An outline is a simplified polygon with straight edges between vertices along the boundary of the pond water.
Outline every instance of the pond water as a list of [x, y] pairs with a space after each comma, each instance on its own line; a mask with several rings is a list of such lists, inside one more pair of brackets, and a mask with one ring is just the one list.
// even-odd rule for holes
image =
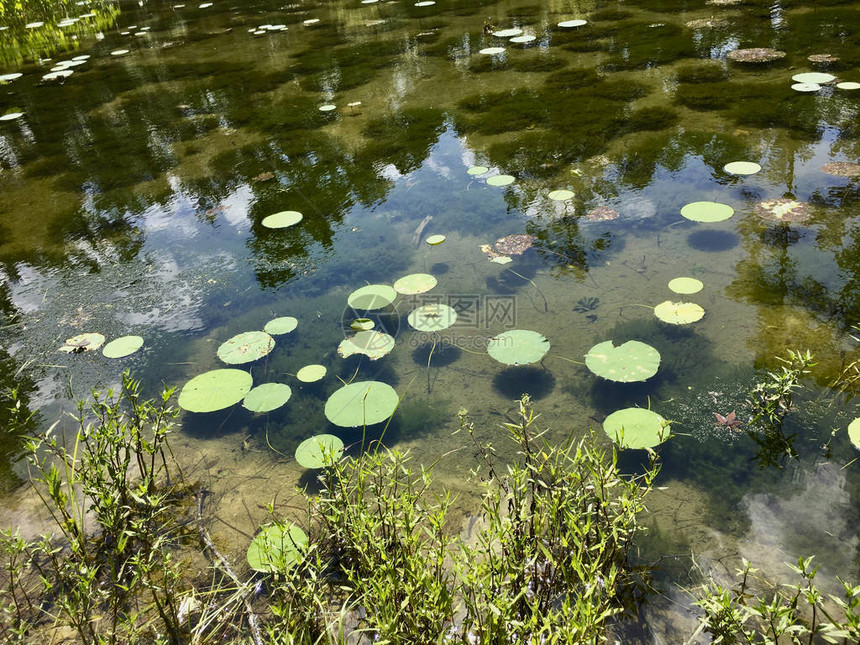
[[[686, 598], [673, 585], [688, 583], [694, 565], [723, 574], [742, 556], [778, 575], [799, 555], [817, 554], [824, 574], [857, 579], [860, 469], [845, 429], [856, 409], [830, 385], [858, 354], [852, 328], [860, 315], [860, 185], [855, 166], [825, 167], [829, 162], [860, 162], [859, 119], [860, 9], [852, 2], [666, 1], [489, 1], [280, 3], [213, 2], [123, 4], [93, 30], [62, 41], [49, 61], [5, 53], [0, 74], [23, 73], [0, 88], [0, 121], [1, 385], [14, 386], [45, 428], [92, 388], [116, 385], [124, 368], [143, 379], [148, 394], [223, 366], [215, 353], [224, 341], [285, 315], [299, 320], [266, 357], [244, 365], [256, 384], [279, 381], [293, 388], [285, 407], [255, 415], [236, 404], [226, 411], [185, 414], [173, 445], [179, 458], [214, 493], [218, 540], [240, 556], [270, 501], [285, 515], [295, 511], [297, 485], [311, 484], [314, 476], [291, 459], [297, 444], [320, 431], [335, 434], [355, 453], [363, 432], [330, 424], [323, 413], [327, 398], [351, 378], [389, 383], [403, 399], [383, 439], [435, 468], [437, 482], [455, 491], [464, 523], [479, 503], [468, 473], [478, 463], [456, 416], [465, 407], [482, 437], [506, 449], [501, 428], [522, 392], [530, 393], [553, 442], [600, 427], [608, 413], [630, 406], [649, 407], [671, 421], [674, 437], [660, 447], [663, 465], [640, 553], [671, 597], [649, 609], [636, 639], [673, 643], [692, 631]], [[714, 412], [748, 420], [750, 387], [780, 366], [787, 349], [810, 350], [817, 361], [776, 442], [715, 422]], [[405, 295], [370, 317], [396, 340], [384, 358], [340, 357], [336, 349], [362, 312], [347, 307], [348, 294], [367, 284], [388, 284], [415, 272], [432, 274], [439, 283], [425, 294]], [[592, 345], [605, 341], [644, 341], [662, 355], [658, 373], [644, 382], [614, 384], [591, 373], [582, 362]], [[38, 531], [40, 514], [27, 490], [17, 437], [0, 435], [1, 523]], [[491, 338], [512, 329], [536, 330], [550, 342], [549, 355], [529, 366], [505, 366], [485, 353]], [[144, 337], [143, 348], [125, 359], [57, 351], [67, 338], [86, 332]], [[444, 331], [415, 331], [406, 320], [412, 309], [432, 302], [455, 307], [459, 320]], [[653, 307], [666, 300], [698, 303], [706, 315], [688, 326], [657, 320]], [[513, 234], [531, 235], [532, 246], [506, 264], [492, 262], [481, 246]], [[808, 215], [801, 222], [775, 222], [759, 216], [756, 205], [775, 199], [803, 201]], [[703, 200], [732, 207], [730, 219], [701, 223], [681, 216], [682, 206]], [[762, 47], [787, 53], [771, 63], [732, 62], [730, 51]], [[795, 91], [793, 74], [822, 71], [837, 77], [814, 91]], [[288, 228], [268, 229], [261, 220], [285, 209], [302, 212], [302, 221]], [[685, 275], [704, 283], [698, 294], [675, 295], [667, 283]], [[41, 80], [58, 62], [85, 55], [66, 78]], [[327, 376], [305, 384], [294, 375], [307, 364], [324, 364]], [[760, 164], [756, 174], [731, 174], [723, 166], [736, 160]], [[636, 471], [644, 453], [632, 450], [621, 455], [625, 469]], [[519, 28], [531, 41], [514, 42], [490, 32]], [[492, 186], [496, 175], [512, 175], [513, 184]]]

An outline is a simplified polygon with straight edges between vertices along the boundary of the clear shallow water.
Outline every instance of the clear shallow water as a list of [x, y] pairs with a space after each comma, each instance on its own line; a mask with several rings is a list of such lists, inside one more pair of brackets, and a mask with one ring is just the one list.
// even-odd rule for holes
[[[287, 382], [295, 392], [285, 408], [257, 417], [242, 409], [185, 416], [176, 451], [216, 494], [223, 541], [241, 552], [271, 499], [291, 513], [295, 486], [313, 479], [286, 456], [309, 435], [331, 430], [350, 444], [361, 433], [332, 427], [321, 413], [327, 396], [354, 374], [387, 382], [406, 395], [384, 439], [436, 467], [437, 481], [459, 492], [458, 512], [466, 518], [478, 505], [467, 477], [475, 457], [457, 428], [456, 411], [467, 407], [485, 438], [501, 437], [499, 426], [521, 392], [530, 391], [554, 439], [583, 433], [619, 407], [648, 405], [671, 420], [678, 436], [661, 448], [663, 490], [654, 493], [643, 561], [659, 559], [663, 582], [685, 579], [691, 560], [728, 565], [738, 554], [772, 567], [815, 551], [829, 572], [857, 578], [857, 466], [844, 429], [855, 410], [825, 389], [855, 348], [849, 329], [858, 319], [858, 182], [821, 172], [827, 161], [856, 161], [859, 93], [827, 87], [812, 96], [791, 91], [791, 74], [818, 69], [805, 56], [825, 52], [841, 58], [826, 68], [842, 80], [860, 81], [860, 12], [849, 3], [759, 3], [725, 6], [697, 2], [547, 3], [440, 3], [419, 9], [408, 3], [297, 5], [266, 3], [123, 6], [114, 29], [55, 60], [86, 52], [93, 57], [61, 85], [38, 84], [51, 63], [22, 65], [23, 77], [0, 87], [0, 112], [23, 111], [21, 119], [0, 123], [0, 189], [4, 384], [16, 382], [46, 425], [91, 387], [117, 384], [121, 370], [130, 366], [153, 394], [161, 382], [178, 385], [220, 363], [214, 353], [222, 341], [285, 314], [300, 319], [296, 332], [278, 337], [275, 352], [250, 367], [256, 382]], [[763, 469], [762, 450], [753, 440], [714, 429], [713, 412], [741, 411], [750, 385], [789, 348], [810, 349], [818, 360], [808, 394], [786, 424], [799, 458]], [[348, 293], [367, 283], [390, 283], [415, 270], [433, 273], [440, 284], [424, 297], [403, 297], [385, 320], [398, 339], [393, 354], [374, 362], [338, 358]], [[571, 362], [605, 339], [645, 341], [661, 351], [661, 370], [645, 384], [612, 385]], [[535, 368], [505, 368], [482, 353], [487, 338], [512, 327], [540, 331], [552, 342], [551, 355]], [[13, 437], [3, 437], [3, 523], [38, 526]], [[705, 307], [705, 318], [690, 327], [668, 327], [655, 319], [650, 307], [673, 296], [665, 285], [682, 274], [703, 280], [705, 290], [687, 298]], [[84, 331], [144, 336], [145, 350], [123, 361], [56, 352], [65, 338]], [[436, 296], [463, 308], [463, 317], [426, 365], [432, 340], [407, 328], [406, 313]], [[812, 219], [787, 230], [765, 224], [752, 210], [757, 201], [786, 196], [811, 203]], [[535, 246], [506, 267], [490, 263], [478, 247], [514, 232], [536, 236]], [[501, 56], [477, 53], [501, 41], [481, 32], [486, 20], [499, 28], [517, 25], [539, 37], [531, 47], [508, 45]], [[724, 222], [698, 225], [679, 216], [681, 206], [702, 199], [730, 204], [736, 215]], [[728, 63], [726, 51], [772, 45], [789, 53], [770, 67]], [[287, 208], [304, 213], [300, 226], [274, 232], [260, 226], [264, 216]], [[465, 171], [476, 162], [517, 178], [510, 187], [492, 187]], [[648, 627], [664, 635], [683, 632], [683, 620], [666, 610], [649, 617]], [[303, 364], [327, 364], [330, 376], [317, 385], [300, 385], [293, 376]], [[763, 172], [740, 179], [721, 171], [725, 162], [758, 161]], [[448, 241], [435, 248], [413, 240], [417, 227], [432, 215], [422, 235], [445, 234]], [[591, 223], [585, 214], [600, 204], [616, 209], [619, 219]], [[578, 30], [560, 31], [555, 23], [580, 16], [590, 22]], [[252, 37], [249, 28], [286, 23], [287, 31]], [[575, 190], [576, 198], [562, 204], [548, 200], [549, 190]], [[688, 21], [723, 18], [722, 26], [688, 27]], [[635, 470], [642, 456], [627, 452], [624, 466]], [[821, 447], [838, 427], [828, 459]]]

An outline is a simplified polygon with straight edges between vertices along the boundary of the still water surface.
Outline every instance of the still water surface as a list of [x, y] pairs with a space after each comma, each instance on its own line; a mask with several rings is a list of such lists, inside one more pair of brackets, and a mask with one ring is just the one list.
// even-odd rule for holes
[[[173, 447], [215, 494], [220, 540], [240, 554], [270, 501], [289, 515], [297, 486], [314, 478], [287, 457], [305, 437], [329, 431], [354, 444], [362, 433], [328, 424], [322, 406], [343, 378], [384, 380], [404, 397], [384, 440], [435, 466], [437, 482], [457, 492], [464, 523], [479, 503], [468, 476], [476, 461], [455, 415], [466, 407], [483, 437], [505, 447], [501, 425], [523, 391], [531, 394], [553, 441], [582, 434], [620, 407], [648, 406], [670, 420], [676, 437], [661, 447], [663, 467], [641, 548], [667, 590], [687, 581], [693, 560], [722, 574], [740, 555], [775, 572], [800, 555], [817, 554], [826, 573], [857, 579], [860, 471], [844, 427], [856, 415], [852, 403], [827, 388], [857, 352], [851, 329], [860, 316], [860, 183], [821, 171], [826, 162], [858, 162], [859, 91], [827, 85], [809, 94], [792, 90], [792, 74], [823, 70], [849, 82], [860, 81], [860, 10], [851, 2], [557, 1], [439, 2], [351, 2], [238, 2], [125, 4], [98, 36], [83, 34], [49, 61], [8, 64], [0, 73], [24, 72], [0, 89], [0, 113], [24, 113], [0, 124], [0, 379], [16, 385], [45, 427], [93, 387], [114, 386], [129, 367], [151, 393], [222, 365], [215, 355], [221, 342], [279, 316], [296, 316], [300, 325], [250, 368], [255, 383], [284, 382], [294, 389], [285, 408], [257, 416], [241, 408], [185, 416]], [[811, 349], [818, 363], [784, 429], [797, 457], [715, 424], [714, 412], [744, 414], [748, 389], [790, 349]], [[367, 283], [389, 284], [414, 271], [434, 274], [439, 285], [423, 296], [403, 296], [378, 318], [398, 343], [391, 354], [376, 361], [339, 358], [336, 349], [355, 314], [345, 306], [348, 294]], [[596, 342], [641, 340], [660, 350], [661, 370], [645, 383], [612, 384], [576, 363]], [[22, 482], [27, 478], [15, 436], [0, 436], [1, 523], [38, 530], [39, 515]], [[512, 328], [540, 331], [552, 343], [548, 357], [532, 367], [505, 367], [484, 353], [490, 337]], [[139, 334], [146, 344], [135, 356], [113, 361], [94, 351], [70, 356], [56, 351], [66, 338], [92, 330], [108, 337]], [[415, 306], [437, 300], [460, 309], [459, 323], [437, 336], [410, 330], [405, 317]], [[807, 202], [811, 217], [803, 224], [774, 225], [755, 214], [755, 204], [778, 197]], [[645, 631], [676, 641], [688, 627], [686, 612], [667, 602], [649, 614]], [[692, 326], [673, 326], [656, 320], [652, 308], [666, 299], [695, 301], [707, 314]], [[508, 234], [533, 235], [535, 245], [506, 265], [490, 262], [480, 247]], [[735, 209], [729, 220], [702, 224], [682, 218], [680, 208], [692, 201], [719, 201]], [[726, 53], [748, 47], [773, 47], [788, 54], [772, 64], [732, 63]], [[303, 222], [289, 229], [267, 230], [261, 219], [283, 209], [303, 212]], [[57, 61], [90, 55], [65, 81], [40, 81]], [[327, 365], [328, 375], [318, 384], [301, 384], [294, 373], [311, 362]], [[677, 296], [666, 285], [682, 275], [705, 283], [698, 294]], [[762, 172], [740, 177], [722, 169], [732, 161], [757, 161]], [[486, 32], [517, 27], [536, 39], [521, 45]], [[593, 221], [597, 206], [617, 210], [617, 219]], [[630, 450], [621, 460], [632, 471], [644, 458]], [[516, 178], [508, 187], [487, 185], [497, 173]], [[589, 21], [571, 30], [556, 25], [571, 18]], [[564, 188], [575, 194], [556, 202], [547, 194]], [[831, 54], [836, 62], [812, 63], [813, 54]], [[438, 233], [448, 239], [436, 247], [424, 242]], [[484, 175], [466, 173], [475, 164], [490, 168]]]

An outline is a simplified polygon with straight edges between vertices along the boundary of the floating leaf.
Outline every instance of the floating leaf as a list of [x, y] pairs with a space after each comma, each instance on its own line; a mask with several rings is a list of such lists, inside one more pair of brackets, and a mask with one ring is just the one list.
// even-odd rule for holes
[[399, 293], [405, 295], [411, 295], [424, 293], [434, 288], [437, 284], [437, 279], [432, 275], [424, 273], [415, 273], [401, 278], [394, 283], [394, 289]]
[[327, 369], [324, 365], [316, 364], [312, 364], [303, 367], [297, 372], [296, 377], [300, 382], [310, 383], [319, 381], [326, 375]]
[[377, 331], [360, 331], [353, 336], [345, 339], [340, 343], [337, 349], [338, 353], [341, 357], [346, 358], [355, 354], [362, 354], [368, 356], [371, 360], [375, 360], [384, 356], [391, 352], [395, 345], [395, 341], [393, 337], [383, 332]]
[[425, 242], [429, 245], [434, 246], [438, 245], [442, 243], [446, 240], [446, 235], [437, 234], [426, 237]]
[[489, 55], [496, 55], [501, 54], [506, 50], [502, 47], [490, 47], [479, 50], [478, 54]]
[[303, 441], [297, 448], [295, 452], [295, 458], [298, 463], [305, 468], [312, 469], [322, 468], [336, 462], [342, 457], [344, 450], [343, 441], [335, 435], [327, 434], [319, 434]]
[[110, 55], [118, 57], [123, 56], [129, 53], [129, 50], [125, 49], [118, 49], [113, 51], [112, 52], [111, 50]]
[[514, 260], [508, 256], [501, 255], [496, 257], [491, 258], [490, 261], [499, 264], [504, 265], [512, 262]]
[[436, 4], [435, 0], [422, 0], [420, 1], [415, 3], [414, 6], [418, 7], [422, 7], [431, 6]]
[[135, 335], [128, 335], [113, 340], [103, 347], [102, 353], [106, 358], [121, 358], [132, 354], [142, 347], [144, 340], [142, 337]]
[[660, 415], [650, 410], [635, 407], [618, 410], [606, 417], [603, 424], [604, 430], [609, 437], [621, 447], [634, 449], [653, 448], [669, 438], [671, 431], [669, 423]]
[[849, 439], [854, 447], [860, 450], [860, 417], [853, 419], [848, 426], [848, 433]]
[[467, 173], [470, 175], [480, 175], [489, 172], [489, 168], [484, 166], [475, 166], [468, 168]]
[[513, 176], [505, 174], [501, 174], [488, 178], [486, 181], [488, 185], [495, 186], [499, 187], [508, 185], [514, 182], [516, 180]]
[[538, 38], [533, 35], [523, 35], [521, 36], [517, 36], [510, 39], [510, 43], [524, 44], [529, 43], [534, 41]]
[[808, 204], [795, 200], [787, 198], [776, 198], [763, 201], [755, 205], [754, 212], [761, 218], [781, 223], [801, 223], [806, 221], [810, 215]]
[[105, 336], [99, 333], [91, 332], [77, 335], [67, 339], [64, 346], [60, 347], [59, 350], [68, 353], [79, 353], [97, 350], [105, 343]]
[[676, 325], [689, 324], [701, 320], [705, 313], [704, 309], [698, 304], [686, 302], [674, 302], [667, 300], [654, 307], [654, 314], [661, 320], [667, 323]]
[[499, 38], [508, 38], [518, 36], [523, 33], [523, 30], [518, 28], [509, 28], [492, 32], [492, 35]]
[[391, 304], [397, 298], [397, 293], [394, 288], [388, 285], [378, 284], [373, 284], [357, 289], [348, 296], [348, 305], [354, 309], [367, 311], [381, 309]]
[[805, 84], [826, 84], [836, 80], [836, 77], [831, 74], [819, 72], [808, 72], [793, 75], [792, 78], [796, 83]]
[[631, 382], [647, 380], [657, 372], [660, 362], [660, 353], [650, 345], [634, 340], [628, 341], [617, 347], [610, 340], [599, 343], [592, 347], [585, 356], [586, 366], [595, 374], [607, 379], [619, 382]]
[[21, 73], [9, 73], [7, 74], [0, 75], [0, 83], [7, 83], [16, 80], [24, 75]]
[[508, 256], [517, 255], [521, 255], [527, 250], [532, 247], [536, 237], [526, 234], [512, 234], [498, 239], [494, 244], [494, 248], [497, 253]]
[[355, 331], [369, 331], [375, 327], [375, 323], [372, 319], [366, 318], [357, 318], [350, 324], [350, 328]]
[[302, 529], [293, 523], [285, 524], [276, 523], [263, 526], [260, 531], [251, 542], [247, 551], [247, 561], [253, 570], [266, 573], [282, 572], [292, 568], [302, 559], [308, 544], [308, 537]]
[[289, 316], [280, 317], [270, 320], [264, 327], [265, 332], [271, 335], [280, 335], [292, 332], [298, 326], [298, 321], [295, 317]]
[[855, 90], [860, 89], [860, 83], [856, 82], [841, 82], [836, 84], [836, 87], [841, 90]]
[[723, 168], [724, 171], [731, 174], [742, 175], [751, 175], [760, 172], [762, 168], [759, 164], [753, 162], [738, 161], [727, 163]]
[[686, 218], [693, 221], [709, 223], [719, 222], [729, 219], [735, 213], [732, 207], [722, 203], [707, 201], [699, 201], [687, 204], [681, 210], [681, 215]]
[[267, 228], [274, 229], [290, 227], [300, 222], [303, 217], [302, 213], [296, 211], [288, 210], [275, 213], [264, 218], [261, 223], [262, 226]]
[[752, 63], [763, 63], [770, 62], [784, 58], [787, 54], [783, 51], [776, 50], [771, 48], [749, 48], [735, 50], [730, 52], [726, 55], [728, 59], [735, 62]]
[[409, 314], [407, 319], [410, 325], [415, 329], [421, 331], [441, 331], [453, 325], [457, 318], [457, 312], [450, 306], [438, 303], [431, 303], [417, 308]]
[[237, 335], [224, 342], [217, 350], [217, 357], [227, 364], [241, 364], [254, 361], [270, 353], [275, 344], [274, 339], [267, 333], [263, 331], [249, 331]]
[[216, 369], [199, 375], [188, 381], [179, 393], [178, 404], [181, 408], [191, 412], [211, 412], [227, 408], [241, 401], [251, 389], [253, 381], [250, 373], [237, 369]]
[[558, 26], [562, 28], [574, 28], [582, 26], [587, 24], [587, 21], [582, 19], [575, 19], [571, 20], [563, 21], [558, 23]]
[[684, 294], [693, 294], [702, 290], [704, 285], [700, 280], [690, 277], [679, 277], [672, 280], [668, 284], [668, 288], [675, 293]]
[[820, 90], [821, 86], [816, 83], [796, 83], [791, 85], [791, 89], [799, 92], [808, 93], [816, 92]]
[[501, 363], [509, 365], [524, 365], [536, 362], [542, 359], [549, 350], [550, 344], [547, 338], [538, 332], [527, 330], [512, 330], [498, 335], [490, 339], [487, 349], [490, 356]]
[[387, 419], [394, 413], [399, 402], [399, 398], [395, 390], [390, 385], [377, 381], [361, 381], [347, 385], [334, 392], [325, 404], [325, 415], [330, 422], [340, 427], [356, 427], [378, 423]]
[[572, 191], [564, 189], [559, 190], [554, 190], [548, 193], [548, 199], [555, 201], [565, 201], [570, 199], [574, 197], [575, 193]]
[[318, 110], [322, 112], [330, 112], [336, 110], [336, 105], [330, 104], [326, 104], [319, 107]]
[[8, 121], [15, 120], [23, 116], [24, 112], [11, 112], [0, 115], [0, 121]]
[[288, 385], [279, 383], [264, 383], [250, 390], [243, 400], [243, 407], [253, 412], [260, 413], [272, 411], [284, 405], [289, 399], [292, 393], [291, 389]]

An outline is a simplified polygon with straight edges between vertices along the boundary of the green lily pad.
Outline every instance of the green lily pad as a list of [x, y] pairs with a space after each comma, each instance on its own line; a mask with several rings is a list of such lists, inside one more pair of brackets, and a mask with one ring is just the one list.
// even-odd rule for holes
[[848, 433], [849, 439], [854, 447], [860, 450], [860, 417], [858, 417], [851, 421], [851, 422], [848, 426]]
[[190, 412], [211, 412], [227, 408], [241, 401], [252, 388], [253, 380], [249, 373], [239, 369], [216, 369], [199, 375], [188, 381], [183, 387], [178, 398], [178, 406]]
[[575, 193], [572, 191], [564, 189], [560, 190], [554, 190], [547, 194], [550, 200], [557, 201], [565, 201], [570, 199], [574, 197]]
[[860, 89], [860, 83], [856, 82], [852, 82], [848, 81], [849, 82], [841, 82], [836, 84], [836, 87], [841, 90], [855, 90]]
[[592, 347], [585, 356], [586, 365], [593, 373], [606, 379], [621, 382], [628, 382], [645, 381], [657, 372], [660, 362], [660, 355], [658, 351], [648, 344], [633, 340], [624, 343], [617, 347], [610, 340], [599, 343]]
[[505, 174], [499, 174], [501, 175], [496, 175], [487, 179], [487, 184], [493, 186], [506, 186], [514, 182], [516, 180], [513, 176]]
[[754, 162], [738, 161], [734, 162], [731, 162], [724, 165], [723, 170], [728, 173], [739, 175], [749, 175], [757, 173], [761, 171], [762, 167], [758, 164]]
[[108, 358], [121, 358], [132, 354], [142, 347], [144, 340], [142, 337], [134, 335], [128, 335], [113, 340], [105, 345], [102, 351], [103, 355]]
[[820, 84], [814, 83], [810, 83], [796, 83], [791, 85], [791, 89], [800, 92], [805, 93], [809, 93], [816, 92], [822, 89]]
[[699, 201], [687, 204], [681, 210], [681, 215], [686, 218], [693, 221], [708, 223], [720, 222], [729, 219], [735, 213], [732, 207], [722, 203], [706, 201]]
[[289, 399], [292, 393], [291, 389], [288, 385], [280, 383], [264, 383], [250, 390], [243, 400], [243, 407], [251, 411], [259, 413], [272, 411], [284, 405]]
[[587, 21], [582, 19], [575, 19], [571, 20], [563, 21], [558, 23], [558, 26], [562, 28], [574, 28], [582, 26], [587, 24]]
[[346, 358], [355, 354], [362, 354], [367, 356], [372, 360], [378, 359], [386, 355], [392, 351], [395, 345], [395, 341], [393, 337], [383, 332], [377, 331], [360, 331], [353, 336], [345, 339], [340, 343], [337, 349], [338, 353], [341, 357]]
[[318, 469], [332, 464], [342, 457], [344, 450], [343, 441], [335, 435], [327, 434], [320, 434], [305, 440], [298, 446], [295, 452], [295, 459], [302, 467], [310, 469]]
[[296, 378], [301, 382], [310, 383], [319, 381], [326, 375], [327, 369], [324, 365], [316, 364], [313, 364], [302, 367], [296, 374]]
[[617, 444], [625, 448], [637, 449], [650, 448], [658, 445], [669, 438], [671, 431], [669, 423], [661, 416], [653, 411], [641, 408], [625, 408], [612, 413], [604, 421], [603, 425], [605, 433]]
[[274, 523], [261, 527], [261, 531], [253, 539], [247, 551], [247, 561], [253, 570], [266, 573], [281, 572], [291, 569], [301, 560], [308, 545], [308, 537], [302, 529], [293, 523], [287, 524]]
[[522, 36], [517, 36], [510, 39], [510, 43], [524, 44], [529, 43], [534, 41], [538, 38], [533, 35], [520, 35]]
[[438, 303], [431, 303], [417, 308], [410, 313], [407, 318], [410, 325], [415, 329], [421, 331], [440, 331], [449, 327], [455, 323], [457, 318], [457, 312], [450, 306]]
[[79, 353], [97, 350], [105, 343], [105, 336], [99, 333], [93, 332], [76, 335], [67, 339], [64, 346], [60, 347], [59, 350], [68, 353]]
[[512, 330], [498, 335], [490, 339], [487, 349], [490, 356], [501, 363], [509, 365], [524, 365], [536, 362], [542, 359], [551, 347], [547, 338], [538, 332], [527, 330]]
[[267, 332], [255, 330], [239, 334], [224, 342], [217, 350], [217, 355], [225, 364], [241, 364], [254, 361], [270, 353], [274, 347], [275, 341]]
[[336, 110], [336, 105], [330, 104], [326, 104], [319, 107], [318, 110], [322, 112], [330, 112]]
[[654, 307], [654, 314], [661, 320], [667, 323], [676, 325], [689, 324], [701, 320], [705, 313], [704, 309], [699, 305], [695, 303], [683, 302], [674, 302], [667, 300]]
[[391, 304], [397, 297], [397, 293], [394, 288], [388, 285], [378, 284], [372, 284], [358, 289], [351, 293], [348, 298], [348, 305], [354, 309], [367, 311], [370, 310], [375, 310], [384, 308]]
[[394, 289], [399, 293], [405, 295], [411, 295], [424, 293], [434, 288], [437, 284], [437, 280], [434, 276], [424, 273], [417, 273], [402, 277], [394, 283]]
[[355, 331], [367, 331], [371, 330], [375, 327], [375, 323], [372, 319], [368, 318], [357, 318], [350, 323], [350, 328]]
[[292, 226], [300, 222], [303, 218], [303, 214], [297, 211], [288, 210], [279, 212], [269, 215], [263, 219], [261, 223], [264, 227], [272, 229], [284, 228]]
[[523, 30], [519, 28], [509, 28], [492, 32], [492, 36], [500, 38], [508, 38], [518, 36], [522, 34]]
[[9, 121], [16, 120], [25, 114], [22, 112], [11, 112], [0, 115], [0, 121]]
[[394, 413], [399, 403], [399, 398], [396, 391], [388, 384], [377, 381], [361, 381], [347, 385], [334, 392], [325, 404], [325, 414], [327, 419], [335, 425], [343, 427], [356, 427], [378, 423], [387, 419]]
[[118, 57], [123, 56], [129, 53], [129, 50], [125, 49], [118, 49], [113, 51], [112, 52], [111, 50], [110, 55]]
[[679, 277], [672, 280], [668, 284], [668, 288], [675, 293], [684, 294], [693, 294], [702, 290], [704, 285], [700, 280], [690, 277]]
[[836, 77], [831, 74], [819, 72], [808, 72], [806, 73], [801, 73], [793, 75], [792, 78], [796, 83], [807, 84], [825, 84], [836, 80]]
[[497, 55], [502, 53], [505, 51], [503, 47], [490, 47], [479, 50], [478, 54], [489, 55]]
[[439, 234], [435, 234], [437, 235], [433, 235], [426, 237], [425, 242], [429, 245], [434, 246], [438, 245], [442, 243], [446, 240], [446, 236]]
[[284, 317], [280, 317], [270, 320], [264, 327], [265, 332], [271, 335], [280, 335], [288, 333], [297, 328], [298, 320], [294, 317], [286, 316]]
[[489, 172], [489, 168], [484, 166], [475, 166], [468, 168], [467, 173], [470, 175], [480, 175]]

